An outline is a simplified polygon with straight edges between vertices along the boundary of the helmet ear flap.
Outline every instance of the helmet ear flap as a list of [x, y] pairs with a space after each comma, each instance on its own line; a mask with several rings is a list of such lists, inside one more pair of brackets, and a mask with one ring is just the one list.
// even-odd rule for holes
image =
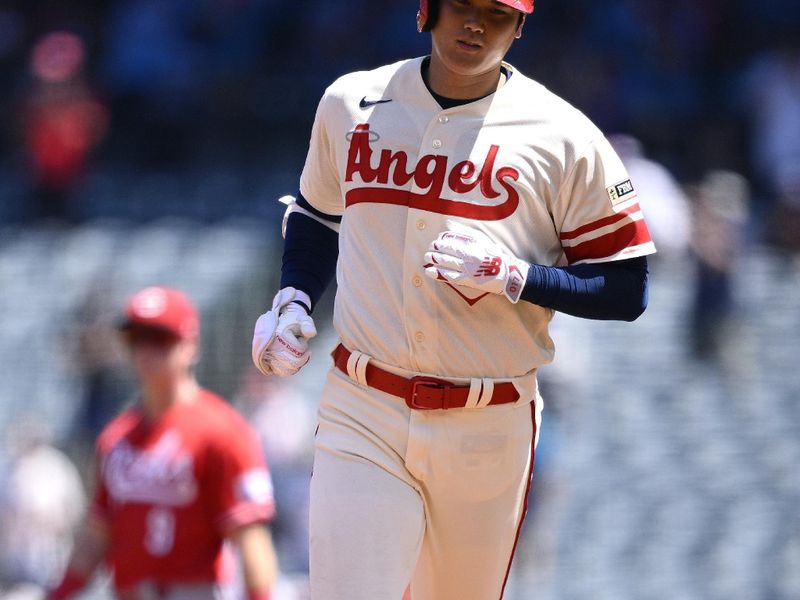
[[527, 15], [525, 14], [521, 14], [517, 31], [515, 35], [515, 39], [521, 39], [523, 34], [523, 29], [526, 19]]
[[419, 32], [428, 32], [435, 26], [438, 15], [438, 0], [420, 0], [420, 8], [417, 14], [417, 28]]

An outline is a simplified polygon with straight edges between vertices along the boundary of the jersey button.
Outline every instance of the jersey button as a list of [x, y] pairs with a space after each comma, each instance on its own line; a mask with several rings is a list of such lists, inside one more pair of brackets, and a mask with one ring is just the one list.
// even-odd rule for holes
[[417, 221], [416, 225], [417, 229], [421, 231], [426, 229], [426, 225], [427, 226], [425, 221], [420, 219], [420, 220]]
[[449, 122], [449, 117], [445, 115], [441, 115], [438, 120], [439, 120], [440, 123], [444, 124]]
[[423, 332], [419, 331], [415, 333], [415, 340], [419, 343], [423, 343], [425, 340], [425, 335]]
[[415, 275], [412, 280], [414, 286], [418, 288], [422, 286], [423, 285], [423, 281], [421, 276], [417, 275]]
[[441, 140], [439, 139], [435, 139], [434, 141], [433, 139], [432, 145], [434, 149], [440, 149], [442, 146], [443, 145]]

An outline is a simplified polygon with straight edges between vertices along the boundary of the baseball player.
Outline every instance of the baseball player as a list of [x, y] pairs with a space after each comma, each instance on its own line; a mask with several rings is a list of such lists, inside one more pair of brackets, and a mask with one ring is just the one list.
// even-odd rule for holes
[[655, 251], [627, 172], [601, 132], [580, 112], [502, 60], [534, 9], [532, 0], [422, 0], [417, 28], [431, 33], [431, 55], [341, 77], [327, 89], [318, 107], [298, 196], [287, 209], [281, 285], [269, 311], [257, 319], [252, 358], [263, 374], [291, 375], [309, 361], [308, 340], [317, 333], [310, 313], [335, 273], [338, 285], [333, 322], [340, 338], [321, 400], [310, 506], [311, 593], [316, 600], [400, 600], [409, 583], [412, 600], [486, 600], [502, 597], [527, 504], [542, 405], [537, 389], [537, 370], [555, 356], [547, 325], [555, 311], [592, 319], [635, 320], [647, 305], [647, 255]]
[[141, 389], [140, 401], [111, 422], [98, 438], [99, 475], [94, 500], [61, 584], [48, 595], [51, 600], [69, 599], [82, 589], [102, 560], [112, 569], [117, 596], [123, 600], [209, 600], [230, 597], [234, 563], [224, 540], [231, 540], [239, 548], [249, 600], [267, 600], [277, 572], [275, 553], [265, 524], [274, 513], [271, 482], [255, 432], [225, 401], [199, 386], [191, 372], [198, 355], [199, 329], [198, 313], [188, 298], [177, 290], [152, 286], [135, 294], [127, 304], [122, 330]]

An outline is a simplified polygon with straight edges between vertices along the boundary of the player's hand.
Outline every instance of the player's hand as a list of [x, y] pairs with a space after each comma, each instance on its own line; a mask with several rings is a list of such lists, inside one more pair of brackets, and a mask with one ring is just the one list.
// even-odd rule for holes
[[518, 302], [530, 268], [528, 263], [512, 255], [480, 234], [473, 235], [452, 231], [447, 231], [440, 234], [430, 245], [424, 259], [425, 274], [433, 279], [471, 288], [494, 294], [504, 294], [513, 304]]
[[[288, 287], [279, 291], [274, 298], [271, 310], [260, 316], [255, 325], [252, 347], [252, 358], [255, 365], [264, 375], [288, 376], [297, 373], [310, 359], [311, 353], [308, 347], [308, 340], [314, 337], [317, 333], [313, 320], [302, 305], [292, 301], [305, 294], [292, 288]], [[307, 297], [301, 299], [308, 302]]]

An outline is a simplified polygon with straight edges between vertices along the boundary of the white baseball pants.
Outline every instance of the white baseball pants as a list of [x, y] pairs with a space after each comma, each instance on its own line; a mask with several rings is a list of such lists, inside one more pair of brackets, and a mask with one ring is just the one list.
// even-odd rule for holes
[[335, 367], [328, 375], [320, 407], [311, 490], [310, 521], [311, 592], [313, 600], [401, 600], [410, 581], [412, 600], [488, 600], [501, 599], [527, 504], [542, 403], [537, 396], [536, 401], [468, 409], [425, 411], [409, 409], [402, 399], [357, 384]]

